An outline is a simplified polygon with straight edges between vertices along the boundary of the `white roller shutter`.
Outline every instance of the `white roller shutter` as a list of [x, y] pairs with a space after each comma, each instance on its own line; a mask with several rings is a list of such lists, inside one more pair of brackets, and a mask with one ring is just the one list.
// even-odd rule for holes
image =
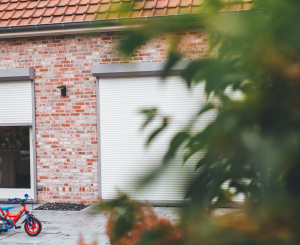
[[18, 124], [22, 125], [26, 124], [31, 125], [32, 123], [32, 100], [31, 81], [9, 81], [7, 82], [0, 82], [0, 124], [8, 124], [6, 125], [14, 124]]
[[[102, 199], [110, 199], [115, 197], [118, 190], [122, 191], [129, 192], [133, 198], [140, 200], [148, 200], [154, 202], [171, 202], [183, 200], [186, 185], [189, 175], [194, 172], [195, 162], [191, 161], [186, 165], [182, 165], [182, 156], [178, 156], [177, 161], [168, 168], [161, 176], [145, 189], [136, 191], [136, 181], [142, 176], [161, 164], [161, 160], [168, 148], [170, 141], [176, 132], [186, 126], [189, 120], [206, 101], [206, 96], [204, 92], [204, 83], [192, 90], [188, 90], [181, 78], [177, 77], [171, 77], [166, 81], [162, 81], [157, 77], [141, 77], [139, 78], [115, 78], [99, 79], [100, 137], [101, 153], [100, 151], [101, 163], [101, 177]], [[145, 118], [138, 112], [141, 108], [157, 107], [161, 115], [170, 117], [170, 123], [167, 129], [158, 136], [149, 147], [145, 147], [145, 143], [150, 133], [160, 125], [160, 120], [153, 121], [145, 131], [140, 130]], [[204, 128], [214, 117], [214, 111], [202, 115], [200, 127]]]

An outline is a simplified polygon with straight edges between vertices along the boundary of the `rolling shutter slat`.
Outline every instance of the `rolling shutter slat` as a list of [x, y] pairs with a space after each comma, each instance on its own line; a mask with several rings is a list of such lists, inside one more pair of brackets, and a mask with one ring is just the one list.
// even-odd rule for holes
[[32, 98], [31, 85], [31, 81], [20, 81], [12, 82], [0, 82], [0, 124], [25, 124], [32, 125]]

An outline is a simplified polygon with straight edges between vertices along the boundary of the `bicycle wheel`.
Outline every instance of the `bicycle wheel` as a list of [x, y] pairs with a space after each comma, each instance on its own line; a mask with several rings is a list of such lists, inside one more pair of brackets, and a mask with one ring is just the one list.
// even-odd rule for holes
[[26, 232], [29, 236], [36, 236], [40, 233], [42, 229], [42, 225], [40, 221], [38, 219], [34, 217], [30, 217], [29, 219], [32, 226], [31, 228], [30, 225], [27, 220], [25, 221], [24, 228]]

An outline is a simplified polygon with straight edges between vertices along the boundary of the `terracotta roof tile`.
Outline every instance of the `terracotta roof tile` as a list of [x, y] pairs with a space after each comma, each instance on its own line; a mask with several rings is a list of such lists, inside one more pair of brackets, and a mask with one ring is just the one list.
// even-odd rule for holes
[[10, 4], [6, 10], [6, 11], [11, 10], [13, 10], [17, 8], [18, 4], [19, 3], [10, 3]]
[[58, 5], [59, 1], [60, 0], [50, 0], [48, 4], [47, 3], [47, 7], [54, 7]]
[[98, 5], [90, 5], [87, 11], [87, 13], [91, 14], [92, 13], [96, 13], [97, 12], [99, 7], [101, 6], [97, 4]]
[[157, 2], [155, 7], [158, 8], [167, 8], [168, 4], [168, 1], [164, 0], [161, 0], [157, 1]]
[[19, 25], [25, 25], [29, 24], [30, 20], [29, 18], [25, 19], [21, 19], [21, 22], [20, 20]]
[[174, 1], [169, 1], [168, 7], [170, 8], [174, 7], [178, 7], [180, 5], [180, 1], [178, 0], [172, 0]]
[[90, 0], [81, 0], [79, 3], [79, 5], [89, 5]]
[[176, 8], [170, 8], [168, 9], [166, 14], [169, 15], [173, 15], [177, 14], [177, 12]]
[[101, 0], [91, 0], [90, 4], [99, 4]]
[[143, 7], [144, 2], [142, 1], [138, 1], [134, 3], [133, 6], [133, 10], [136, 10], [144, 8]]
[[1, 20], [0, 22], [0, 26], [6, 26], [8, 24], [8, 20]]
[[40, 22], [41, 18], [32, 18], [30, 22], [30, 24], [38, 24]]
[[88, 5], [84, 5], [86, 6], [78, 6], [77, 10], [76, 11], [76, 15], [80, 15], [85, 13], [87, 10]]
[[27, 7], [27, 9], [32, 9], [36, 7], [38, 5], [38, 1], [30, 1]]
[[155, 12], [154, 16], [155, 14], [155, 16], [164, 15], [164, 9], [156, 9]]
[[[137, 17], [181, 14], [194, 13], [200, 12], [203, 0], [0, 0], [0, 26], [13, 25], [23, 25], [45, 23], [70, 22], [75, 21], [83, 21], [107, 19]], [[235, 4], [227, 6], [225, 10], [241, 10], [250, 9], [253, 0], [245, 0], [241, 3]], [[131, 11], [119, 11], [125, 6], [132, 8]], [[235, 1], [233, 0], [225, 0], [228, 1]]]
[[9, 3], [3, 3], [1, 4], [0, 5], [0, 11], [2, 11], [6, 9], [7, 9], [7, 8], [9, 5]]
[[45, 1], [40, 1], [37, 6], [37, 8], [45, 8], [48, 2], [48, 0], [43, 0]]
[[20, 2], [20, 3], [17, 7], [16, 9], [21, 10], [23, 10], [28, 4], [28, 2]]
[[20, 20], [18, 19], [11, 19], [10, 23], [8, 24], [11, 25], [18, 25]]
[[142, 15], [143, 16], [153, 16], [153, 11], [151, 10], [145, 10]]
[[69, 3], [70, 6], [79, 5], [77, 4], [81, 1], [79, 0], [71, 0]]
[[4, 15], [0, 18], [3, 20], [7, 20], [11, 18], [13, 11], [8, 11], [4, 12]]
[[33, 17], [40, 17], [43, 13], [45, 10], [46, 9], [33, 9]]
[[65, 12], [67, 7], [57, 7], [54, 13], [55, 16], [63, 16]]
[[12, 17], [10, 18], [15, 19], [19, 19], [22, 15], [23, 11], [21, 10], [17, 10], [19, 11], [14, 11]]
[[75, 15], [75, 19], [74, 17], [73, 21], [83, 21], [83, 17], [85, 16], [81, 15]]
[[51, 22], [56, 23], [58, 23], [62, 21], [62, 16], [55, 16], [57, 17], [53, 17], [51, 21]]
[[181, 0], [180, 6], [184, 7], [182, 6], [188, 6], [192, 5], [192, 0]]
[[33, 16], [34, 10], [35, 9], [29, 9], [25, 10], [25, 11], [22, 17], [23, 18], [28, 18]]
[[50, 23], [50, 18], [52, 17], [44, 17], [42, 18], [40, 23]]
[[47, 8], [43, 15], [44, 16], [52, 16], [54, 14], [55, 8]]
[[155, 7], [155, 1], [151, 0], [147, 1], [146, 0], [144, 7], [144, 9], [151, 9]]
[[57, 5], [58, 6], [60, 7], [64, 7], [68, 5], [69, 0], [60, 0]]
[[95, 14], [86, 14], [84, 21], [85, 19], [85, 21], [94, 20], [95, 18]]
[[102, 0], [101, 3], [102, 4], [106, 3], [110, 3], [112, 1], [110, 0]]
[[140, 12], [141, 11], [132, 11], [130, 18], [131, 17], [138, 17]]
[[64, 16], [63, 21], [64, 22], [71, 22], [73, 17], [73, 15], [68, 15], [70, 16]]
[[101, 4], [99, 8], [98, 12], [107, 12], [110, 6], [110, 4]]

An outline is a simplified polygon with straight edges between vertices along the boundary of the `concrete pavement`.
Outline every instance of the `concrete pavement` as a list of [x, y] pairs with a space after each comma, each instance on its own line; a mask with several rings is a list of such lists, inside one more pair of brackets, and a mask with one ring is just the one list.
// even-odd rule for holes
[[[61, 211], [39, 210], [33, 210], [33, 213], [42, 223], [43, 228], [41, 233], [35, 237], [31, 237], [27, 235], [22, 224], [21, 229], [12, 229], [7, 232], [2, 232], [0, 235], [0, 245], [27, 245], [32, 244], [55, 245], [77, 245], [79, 237], [81, 233], [85, 243], [91, 243], [96, 240], [98, 245], [109, 245], [109, 241], [105, 232], [106, 218], [103, 214], [94, 214], [90, 212], [91, 206], [81, 211]], [[168, 207], [154, 207], [155, 212], [157, 213], [159, 217], [165, 217], [169, 219], [173, 222], [176, 222], [177, 218], [176, 212], [176, 208]], [[11, 210], [11, 214], [19, 211], [21, 207], [20, 205], [14, 205], [15, 209]], [[27, 207], [31, 212], [32, 206], [27, 204]], [[16, 224], [20, 225], [23, 220], [23, 218]], [[36, 204], [32, 207], [35, 208], [40, 205]]]

